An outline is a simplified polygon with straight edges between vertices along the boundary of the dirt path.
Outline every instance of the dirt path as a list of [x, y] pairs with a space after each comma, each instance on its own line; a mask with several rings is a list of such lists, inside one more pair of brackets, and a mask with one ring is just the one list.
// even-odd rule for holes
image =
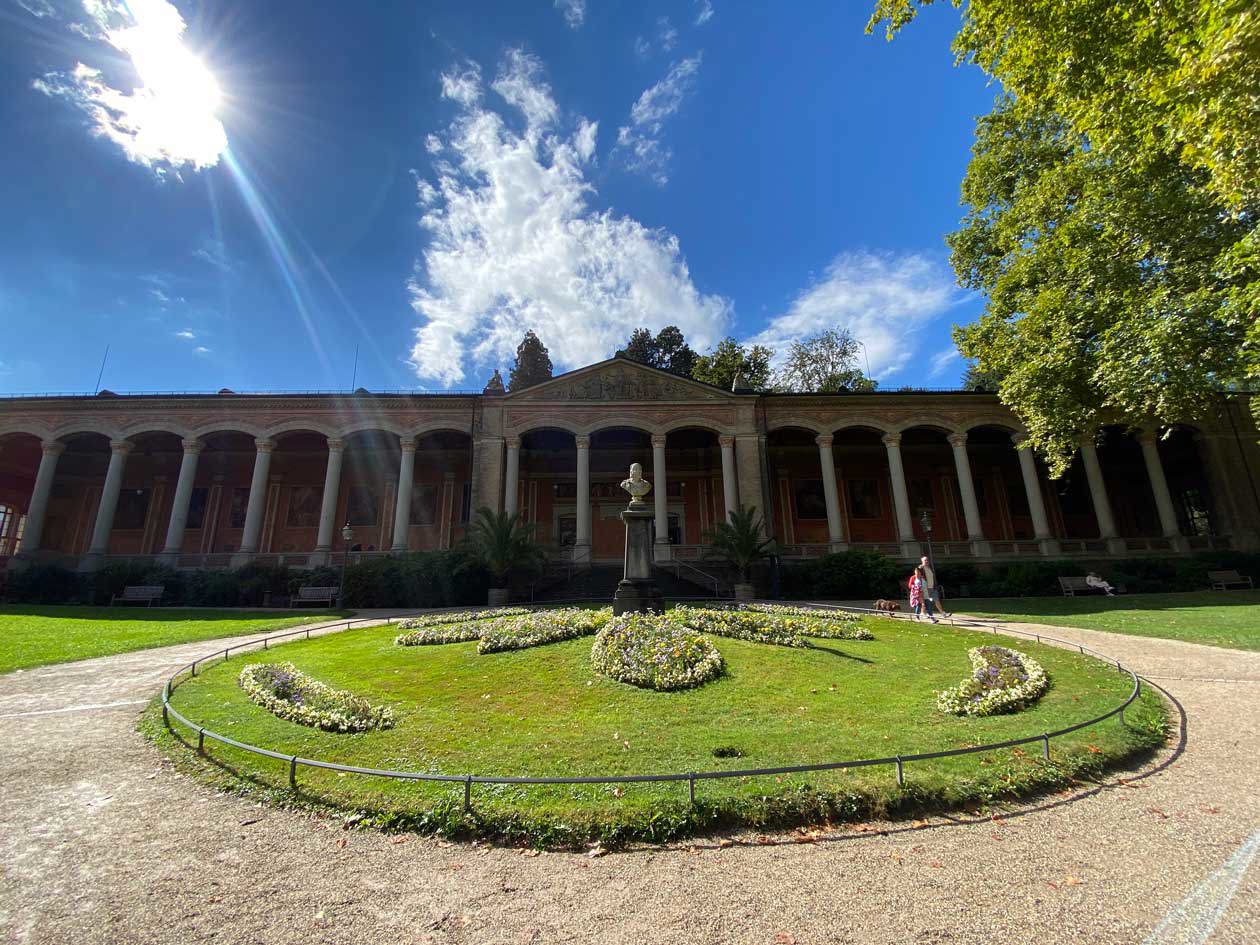
[[[0, 942], [66, 943], [527, 942], [976, 943], [1117, 943], [1251, 945], [1260, 940], [1260, 867], [1235, 854], [1260, 825], [1260, 654], [1063, 628], [1044, 628], [1053, 636], [1083, 642], [1150, 674], [1178, 701], [1187, 719], [1183, 743], [1140, 774], [1014, 809], [998, 821], [933, 818], [928, 828], [891, 824], [834, 830], [817, 843], [757, 843], [750, 834], [723, 848], [715, 840], [608, 855], [542, 854], [343, 831], [338, 825], [212, 793], [170, 770], [134, 730], [135, 717], [173, 667], [216, 648], [207, 642], [18, 672], [0, 677]], [[1201, 889], [1192, 909], [1152, 935], [1164, 916], [1232, 857], [1234, 864]], [[1215, 906], [1236, 883], [1236, 893], [1209, 939]]]

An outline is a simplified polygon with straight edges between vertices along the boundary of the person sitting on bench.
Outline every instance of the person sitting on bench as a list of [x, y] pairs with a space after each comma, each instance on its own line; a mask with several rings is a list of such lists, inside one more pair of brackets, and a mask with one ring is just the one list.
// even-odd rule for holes
[[1107, 596], [1115, 596], [1115, 592], [1113, 586], [1095, 572], [1090, 571], [1085, 578], [1085, 583], [1090, 587], [1096, 589], [1103, 590]]

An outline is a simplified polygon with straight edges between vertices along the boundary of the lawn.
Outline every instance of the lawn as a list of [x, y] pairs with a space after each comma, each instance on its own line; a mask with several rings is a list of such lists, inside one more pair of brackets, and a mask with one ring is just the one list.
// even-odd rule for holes
[[280, 629], [337, 616], [342, 612], [314, 611], [290, 612], [110, 607], [34, 606], [0, 606], [0, 672], [195, 641]]
[[[1035, 705], [1016, 714], [975, 719], [953, 717], [935, 709], [935, 691], [957, 684], [969, 671], [968, 648], [995, 640], [970, 630], [872, 619], [873, 641], [818, 640], [807, 650], [712, 638], [725, 658], [726, 675], [695, 689], [662, 694], [615, 682], [591, 671], [589, 637], [518, 651], [479, 655], [474, 642], [399, 648], [392, 628], [359, 629], [277, 647], [272, 653], [235, 656], [181, 683], [171, 700], [181, 713], [205, 727], [278, 752], [372, 767], [453, 774], [588, 775], [726, 770], [908, 754], [1042, 733], [1101, 713], [1127, 698], [1131, 679], [1097, 660], [1030, 642], [1005, 641], [1043, 662], [1052, 687]], [[1126, 716], [1054, 741], [1054, 764], [1041, 763], [1039, 747], [908, 764], [906, 787], [899, 790], [891, 766], [835, 772], [697, 782], [697, 807], [689, 807], [686, 785], [476, 786], [472, 815], [462, 811], [462, 787], [367, 778], [302, 768], [299, 796], [287, 791], [287, 766], [209, 741], [204, 761], [162, 729], [160, 713], [151, 710], [142, 726], [173, 756], [217, 785], [292, 802], [366, 812], [378, 824], [459, 834], [480, 833], [543, 844], [636, 838], [659, 840], [721, 823], [766, 824], [839, 819], [984, 802], [998, 796], [1044, 788], [1151, 748], [1162, 740], [1163, 708], [1151, 693]], [[286, 659], [314, 678], [392, 708], [398, 721], [392, 729], [356, 734], [331, 734], [282, 720], [249, 701], [237, 683], [244, 665]]]
[[1141, 636], [1165, 638], [1238, 649], [1260, 650], [1260, 591], [1204, 592], [1076, 597], [958, 599], [949, 601], [950, 608], [961, 614], [1105, 631]]

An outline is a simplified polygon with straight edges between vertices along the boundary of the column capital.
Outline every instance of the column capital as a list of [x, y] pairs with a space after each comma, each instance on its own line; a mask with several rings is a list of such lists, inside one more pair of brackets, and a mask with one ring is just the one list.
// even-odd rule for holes
[[1149, 428], [1141, 428], [1136, 432], [1135, 437], [1142, 446], [1151, 445], [1156, 445], [1159, 439], [1159, 435], [1157, 430]]
[[41, 446], [43, 454], [55, 456], [59, 456], [65, 452], [66, 448], [66, 444], [58, 440], [48, 440], [42, 442]]
[[345, 448], [345, 442], [342, 438], [330, 437], [325, 441], [329, 452], [343, 452]]
[[256, 438], [255, 441], [256, 452], [261, 453], [270, 453], [275, 449], [276, 443], [272, 440], [264, 438]]
[[134, 444], [127, 440], [110, 440], [110, 448], [112, 453], [126, 455], [133, 451]]
[[947, 435], [947, 440], [952, 448], [957, 449], [966, 447], [968, 440], [968, 434], [965, 432], [955, 432]]
[[901, 442], [902, 436], [900, 433], [887, 433], [881, 436], [882, 441], [887, 448], [899, 448]]
[[833, 447], [834, 437], [832, 434], [820, 434], [815, 437], [815, 440], [817, 446], [824, 449]]
[[575, 445], [578, 450], [589, 450], [591, 439], [590, 435], [575, 435]]
[[659, 448], [663, 449], [666, 445], [667, 438], [665, 434], [653, 434], [651, 437], [651, 445], [654, 449]]
[[1017, 450], [1021, 450], [1025, 448], [1029, 439], [1028, 435], [1023, 432], [1017, 431], [1010, 434], [1010, 439], [1013, 445]]
[[505, 444], [508, 449], [515, 449], [519, 450], [521, 446], [521, 437], [517, 435], [505, 437]]
[[734, 435], [724, 434], [718, 437], [720, 447], [724, 449], [730, 449], [734, 447], [735, 441]]
[[204, 442], [196, 438], [190, 438], [181, 440], [184, 455], [195, 455], [199, 454], [203, 451], [205, 446]]
[[417, 443], [414, 436], [399, 436], [400, 449], [405, 453], [408, 452], [414, 453], [417, 447]]

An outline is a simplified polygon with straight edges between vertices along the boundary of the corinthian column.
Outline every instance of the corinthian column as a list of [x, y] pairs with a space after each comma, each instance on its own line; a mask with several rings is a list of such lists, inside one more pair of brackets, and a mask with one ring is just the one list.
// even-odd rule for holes
[[900, 449], [901, 433], [887, 433], [881, 438], [886, 448], [889, 471], [894, 503], [897, 529], [899, 540], [902, 546], [902, 554], [906, 557], [918, 557], [921, 548], [914, 536], [912, 518]]
[[271, 458], [275, 445], [273, 441], [260, 438], [255, 440], [256, 454], [241, 542], [238, 552], [232, 559], [232, 566], [237, 567], [247, 563], [258, 550], [262, 528]]
[[728, 435], [721, 435], [719, 439], [721, 454], [723, 489], [723, 497], [726, 519], [729, 520], [730, 513], [739, 509], [735, 460], [735, 437]]
[[1126, 550], [1125, 543], [1117, 534], [1113, 515], [1095, 445], [1092, 439], [1088, 437], [1081, 442], [1081, 454], [1101, 539], [1105, 541], [1109, 554], [1123, 554]]
[[653, 483], [654, 511], [656, 535], [654, 545], [654, 558], [658, 561], [668, 560], [672, 554], [669, 539], [666, 470], [666, 436], [658, 434], [651, 437], [653, 460]]
[[127, 440], [111, 441], [111, 455], [88, 552], [81, 569], [90, 571], [99, 569], [108, 550], [108, 546], [128, 455], [132, 449], [132, 444]]
[[518, 511], [519, 499], [519, 471], [521, 440], [519, 436], [511, 436], [506, 439], [506, 456], [504, 502], [504, 511], [509, 515], [513, 515]]
[[1012, 435], [1012, 441], [1015, 445], [1034, 530], [1034, 534], [1044, 555], [1057, 555], [1060, 549], [1058, 541], [1052, 536], [1032, 450], [1026, 444], [1026, 436], [1017, 433]]
[[344, 440], [330, 437], [327, 441], [328, 452], [315, 550], [311, 560], [312, 566], [321, 566], [329, 563], [336, 524], [335, 520], [339, 497], [339, 490], [344, 452]]
[[947, 438], [952, 450], [963, 507], [968, 537], [974, 556], [987, 556], [989, 549], [983, 535], [982, 525], [967, 447], [967, 433], [951, 433]]
[[196, 438], [182, 441], [183, 453], [180, 469], [172, 505], [166, 538], [161, 557], [162, 562], [171, 566], [175, 565], [182, 550], [190, 503], [200, 454], [205, 445]]
[[840, 507], [836, 479], [833, 450], [833, 435], [816, 435], [816, 443], [818, 447], [826, 510], [828, 528], [829, 550], [833, 552], [843, 551], [847, 547], [844, 542], [841, 521]]
[[417, 444], [414, 437], [400, 437], [400, 447], [401, 451], [399, 477], [396, 498], [391, 551], [398, 553], [408, 551], [411, 504], [414, 480], [414, 468]]
[[1163, 536], [1171, 539], [1175, 548], [1181, 550], [1183, 546], [1174, 506], [1158, 450], [1158, 440], [1156, 432], [1152, 430], [1143, 430], [1138, 437], [1141, 446], [1146, 467], [1157, 509]]
[[590, 437], [586, 435], [577, 435], [575, 439], [577, 461], [576, 476], [576, 529], [574, 559], [580, 561], [590, 560], [592, 542], [590, 484]]
[[24, 530], [18, 553], [22, 556], [27, 556], [39, 551], [49, 501], [59, 457], [65, 450], [65, 444], [55, 440], [43, 441], [41, 459], [27, 512]]

